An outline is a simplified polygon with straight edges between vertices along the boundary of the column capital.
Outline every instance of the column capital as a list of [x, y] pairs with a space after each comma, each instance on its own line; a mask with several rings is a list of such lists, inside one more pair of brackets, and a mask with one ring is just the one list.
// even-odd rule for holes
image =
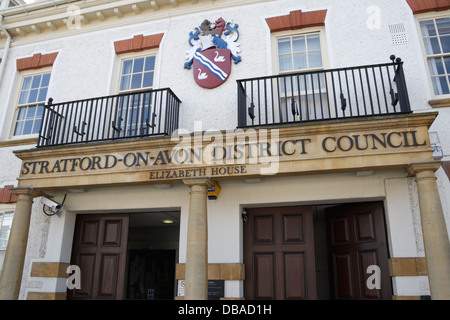
[[199, 186], [205, 186], [208, 188], [212, 187], [215, 185], [215, 181], [207, 177], [205, 178], [199, 178], [183, 179], [183, 183], [189, 187], [198, 185]]
[[440, 167], [442, 162], [440, 161], [432, 161], [430, 162], [414, 163], [407, 166], [406, 171], [408, 175], [408, 176], [412, 177], [421, 172], [426, 171], [430, 171], [434, 172], [438, 170]]

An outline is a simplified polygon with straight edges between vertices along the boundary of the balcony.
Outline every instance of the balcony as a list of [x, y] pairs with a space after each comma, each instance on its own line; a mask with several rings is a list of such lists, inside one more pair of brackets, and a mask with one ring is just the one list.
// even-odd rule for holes
[[401, 59], [391, 55], [392, 63], [363, 66], [280, 75], [238, 80], [238, 128], [286, 124], [300, 124], [308, 122], [323, 120], [355, 118], [372, 116], [411, 113], [409, 99]]
[[51, 98], [44, 109], [41, 129], [39, 135], [37, 147], [41, 147], [84, 143], [161, 135], [169, 135], [178, 128], [180, 101], [169, 88], [143, 91], [75, 101], [54, 104]]

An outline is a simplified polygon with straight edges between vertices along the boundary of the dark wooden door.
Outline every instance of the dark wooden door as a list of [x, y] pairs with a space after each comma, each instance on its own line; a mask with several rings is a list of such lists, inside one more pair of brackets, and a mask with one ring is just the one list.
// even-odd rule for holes
[[126, 257], [129, 216], [125, 214], [114, 214], [112, 215], [78, 215], [76, 223], [73, 248], [72, 253], [71, 264], [79, 266], [81, 273], [81, 289], [68, 290], [68, 299], [123, 299], [123, 294]]
[[[326, 214], [330, 271], [331, 285], [331, 294], [334, 299], [392, 299], [388, 260], [388, 255], [383, 206], [381, 202], [374, 203], [354, 204], [335, 207], [327, 210]], [[373, 271], [367, 272], [369, 265], [379, 266], [380, 270], [380, 289], [374, 288], [370, 289], [367, 285], [367, 279], [373, 275]]]
[[269, 208], [247, 209], [247, 220], [244, 224], [245, 275], [245, 298], [249, 300], [258, 299], [284, 300], [289, 299], [316, 299], [316, 293], [312, 210], [308, 207], [279, 207], [275, 208]]

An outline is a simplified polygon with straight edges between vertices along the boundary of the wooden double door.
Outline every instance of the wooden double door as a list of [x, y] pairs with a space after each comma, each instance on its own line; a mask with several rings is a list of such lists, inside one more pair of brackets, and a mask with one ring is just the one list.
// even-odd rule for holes
[[[289, 299], [317, 299], [314, 235], [313, 206], [297, 207], [255, 208], [247, 209], [247, 221], [244, 225], [244, 260], [246, 273], [245, 284], [245, 298], [249, 300], [258, 299], [284, 300]], [[327, 255], [329, 266], [328, 270], [330, 299], [391, 299], [391, 290], [388, 263], [386, 236], [382, 203], [377, 203], [355, 204], [332, 207], [325, 212], [326, 222], [326, 236], [328, 243]], [[380, 266], [381, 289], [369, 289], [366, 283], [369, 276], [366, 269], [372, 265]]]

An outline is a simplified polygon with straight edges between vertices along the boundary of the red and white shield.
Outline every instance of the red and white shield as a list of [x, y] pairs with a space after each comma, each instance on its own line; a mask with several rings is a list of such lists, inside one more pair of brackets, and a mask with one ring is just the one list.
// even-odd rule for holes
[[223, 49], [211, 48], [194, 54], [193, 69], [194, 78], [197, 84], [204, 88], [211, 89], [218, 87], [227, 80], [231, 72], [231, 51], [228, 49]]

